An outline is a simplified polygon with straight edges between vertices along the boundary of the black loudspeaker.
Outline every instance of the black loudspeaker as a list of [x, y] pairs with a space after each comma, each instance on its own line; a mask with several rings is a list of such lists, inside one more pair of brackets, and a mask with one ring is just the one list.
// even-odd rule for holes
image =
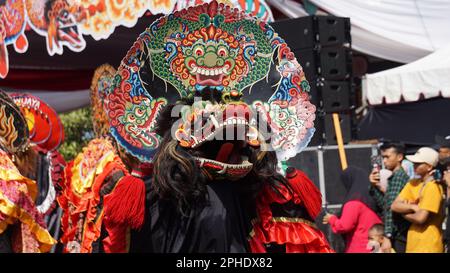
[[350, 102], [350, 95], [352, 86], [350, 81], [332, 81], [322, 80], [315, 83], [320, 91], [320, 95], [322, 99], [322, 104], [321, 106], [325, 112], [329, 113], [332, 112], [337, 112], [347, 110], [351, 107]]
[[[329, 145], [335, 145], [337, 144], [337, 140], [333, 121], [332, 114], [326, 114], [324, 118], [324, 130], [326, 138], [326, 143]], [[343, 113], [339, 114], [339, 120], [342, 133], [343, 142], [346, 143], [350, 142], [351, 138], [351, 118], [350, 114], [341, 114]]]
[[276, 32], [283, 37], [295, 55], [302, 67], [306, 77], [310, 84], [310, 100], [317, 108], [315, 126], [316, 132], [309, 145], [333, 145], [337, 143], [331, 112], [345, 112], [340, 114], [340, 122], [344, 143], [349, 143], [352, 134], [351, 119], [349, 113], [353, 105], [352, 78], [352, 61], [350, 27], [350, 19], [332, 16], [309, 16], [295, 19], [278, 21], [272, 24]]
[[349, 48], [341, 47], [331, 47], [329, 48], [307, 49], [294, 50], [293, 51], [299, 63], [301, 64], [307, 79], [311, 79], [321, 77], [331, 80], [343, 80], [351, 78], [351, 60], [352, 62], [351, 51]]
[[322, 110], [323, 104], [320, 85], [322, 81], [321, 82], [321, 79], [308, 78], [307, 76], [308, 81], [310, 85], [309, 99], [311, 103], [315, 105], [318, 111], [319, 109]]
[[292, 50], [317, 47], [317, 45], [326, 46], [340, 45], [348, 43], [351, 43], [350, 28], [350, 19], [341, 17], [329, 16], [307, 16], [294, 19], [281, 20], [273, 23], [271, 25], [275, 30], [287, 43]]
[[322, 46], [339, 45], [349, 43], [351, 43], [351, 39], [350, 30], [351, 26], [350, 22], [350, 18], [337, 17], [333, 16], [315, 16], [316, 27], [318, 34], [318, 38], [319, 42]]
[[318, 51], [319, 55], [320, 65], [319, 70], [319, 74], [324, 78], [332, 80], [342, 80], [347, 79], [351, 77], [351, 49], [344, 47], [331, 47], [327, 48], [322, 48]]
[[[314, 126], [316, 130], [313, 137], [310, 142], [308, 146], [331, 145], [337, 145], [337, 141], [332, 114], [326, 114], [319, 108], [316, 114], [316, 118], [314, 122]], [[351, 142], [352, 130], [352, 124], [351, 115], [346, 113], [340, 113], [339, 116], [340, 125], [344, 144]]]
[[[353, 86], [351, 80], [339, 81], [332, 81], [326, 80], [322, 78], [309, 78], [306, 76], [310, 85], [310, 101], [317, 107], [317, 111], [322, 111], [325, 113], [340, 112], [344, 111], [351, 110], [353, 106], [352, 99], [353, 89], [352, 91]], [[305, 75], [307, 72], [305, 70]]]
[[279, 36], [283, 38], [289, 46], [291, 50], [306, 48], [312, 48], [315, 46], [317, 39], [315, 36], [314, 19], [313, 21], [314, 16], [308, 16], [295, 19], [280, 20], [272, 23], [271, 24], [275, 31]]
[[314, 146], [321, 146], [326, 145], [326, 141], [325, 126], [324, 118], [320, 112], [316, 112], [316, 118], [314, 122], [315, 132], [312, 139], [311, 140], [308, 145], [309, 147]]
[[294, 50], [293, 52], [295, 55], [298, 61], [302, 67], [305, 74], [305, 77], [309, 80], [311, 80], [319, 77], [319, 70], [318, 65], [319, 67], [318, 61], [320, 61], [318, 58], [318, 54], [316, 50], [306, 49], [302, 49], [304, 50]]

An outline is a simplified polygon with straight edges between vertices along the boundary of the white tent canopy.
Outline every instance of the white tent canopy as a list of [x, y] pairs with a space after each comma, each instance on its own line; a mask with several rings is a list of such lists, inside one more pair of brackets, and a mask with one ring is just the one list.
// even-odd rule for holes
[[416, 61], [399, 67], [372, 74], [367, 74], [363, 79], [362, 88], [363, 86], [363, 100], [372, 105], [383, 104], [383, 97], [386, 103], [390, 104], [400, 102], [402, 97], [407, 102], [417, 101], [422, 94], [426, 99], [441, 96], [450, 98], [450, 43], [449, 45], [423, 58]]

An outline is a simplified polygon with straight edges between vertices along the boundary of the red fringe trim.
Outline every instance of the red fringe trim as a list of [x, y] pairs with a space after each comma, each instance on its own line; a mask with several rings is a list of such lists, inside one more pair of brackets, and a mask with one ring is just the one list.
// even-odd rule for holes
[[305, 207], [311, 218], [315, 219], [321, 210], [321, 193], [308, 177], [302, 172], [295, 169], [287, 174], [287, 179], [292, 189], [292, 193], [285, 187], [280, 185], [275, 189], [269, 186], [265, 186], [259, 195], [257, 201], [257, 209], [259, 220], [253, 224], [254, 234], [249, 241], [252, 251], [257, 253], [266, 252], [265, 245], [270, 243], [285, 244], [287, 252], [294, 252], [311, 253], [315, 252], [324, 253], [334, 252], [329, 245], [324, 235], [320, 230], [305, 223], [297, 222], [275, 222], [269, 205], [275, 203], [284, 204], [292, 200], [297, 205]]
[[294, 202], [298, 204], [302, 202], [312, 219], [315, 219], [319, 214], [321, 210], [322, 201], [322, 197], [320, 192], [318, 188], [314, 184], [303, 172], [299, 170], [295, 170], [293, 174], [289, 174], [287, 178], [288, 178], [289, 183], [293, 190], [295, 195], [298, 195], [299, 200], [294, 196]]
[[104, 198], [105, 206], [105, 215], [107, 215], [110, 221], [120, 224], [125, 224], [134, 229], [138, 229], [144, 224], [145, 204], [145, 185], [142, 179], [129, 175], [122, 178], [117, 184], [114, 190]]
[[323, 233], [319, 230], [304, 223], [290, 222], [272, 222], [268, 228], [261, 228], [261, 225], [254, 225], [254, 235], [250, 240], [250, 244], [252, 252], [257, 253], [262, 253], [266, 252], [265, 249], [264, 244], [274, 243], [279, 244], [286, 244], [286, 252], [328, 253], [332, 253], [334, 252], [329, 245]]

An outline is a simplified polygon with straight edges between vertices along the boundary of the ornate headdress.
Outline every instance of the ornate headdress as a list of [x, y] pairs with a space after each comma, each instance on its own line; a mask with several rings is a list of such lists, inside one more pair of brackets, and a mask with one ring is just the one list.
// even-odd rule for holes
[[29, 137], [29, 133], [26, 121], [19, 108], [9, 96], [4, 92], [0, 90], [0, 147], [5, 150], [11, 154], [21, 151], [27, 148], [28, 144]]
[[108, 119], [106, 113], [104, 109], [104, 101], [109, 88], [111, 87], [112, 80], [116, 72], [115, 68], [108, 64], [103, 64], [95, 70], [93, 78], [91, 83], [90, 94], [91, 103], [92, 111], [92, 119], [94, 132], [97, 137], [103, 136], [109, 133], [109, 126]]
[[30, 94], [22, 93], [10, 94], [16, 104], [20, 109], [25, 117], [30, 135], [30, 139], [31, 143], [35, 144], [46, 153], [46, 152], [56, 150], [61, 145], [64, 140], [64, 128], [58, 115], [53, 108], [52, 108], [40, 99]]
[[[203, 90], [213, 90], [220, 93], [222, 100], [226, 105], [236, 102], [244, 102], [265, 117], [274, 137], [270, 141], [271, 148], [276, 151], [279, 159], [284, 160], [296, 155], [307, 145], [314, 132], [315, 107], [309, 101], [309, 86], [301, 67], [285, 42], [274, 31], [271, 26], [244, 13], [214, 1], [209, 4], [188, 8], [160, 18], [142, 33], [122, 61], [114, 78], [108, 94], [106, 108], [111, 128], [111, 133], [120, 145], [133, 155], [143, 161], [150, 162], [162, 139], [155, 131], [156, 119], [164, 107], [181, 99], [201, 94]], [[177, 133], [177, 138], [184, 147], [192, 147], [202, 141], [195, 137], [189, 129], [181, 126]], [[201, 112], [209, 107], [204, 105]]]

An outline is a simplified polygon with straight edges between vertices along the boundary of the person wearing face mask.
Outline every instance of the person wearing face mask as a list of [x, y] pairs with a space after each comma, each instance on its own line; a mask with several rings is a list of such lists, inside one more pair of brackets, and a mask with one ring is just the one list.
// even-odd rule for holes
[[445, 204], [446, 210], [446, 215], [447, 215], [445, 224], [446, 228], [444, 234], [444, 239], [445, 249], [448, 254], [450, 250], [449, 243], [450, 245], [450, 219], [449, 215], [450, 209], [450, 157], [447, 157], [446, 159], [442, 161], [442, 165], [444, 166], [443, 177], [442, 179], [445, 184], [446, 188], [446, 200]]
[[435, 181], [434, 174], [436, 166], [438, 162], [438, 152], [431, 148], [427, 147], [421, 147], [414, 155], [406, 156], [408, 160], [414, 163], [414, 168], [415, 172], [420, 178], [409, 181], [405, 186], [393, 203], [391, 207], [392, 211], [402, 214], [403, 217], [411, 223], [407, 236], [406, 253], [443, 253], [442, 228], [442, 224], [444, 216], [443, 211], [443, 190], [441, 185]]
[[449, 169], [450, 165], [450, 134], [444, 137], [439, 135], [435, 137], [437, 145], [437, 149], [439, 153], [439, 160], [438, 164], [436, 168], [438, 171], [435, 176], [436, 178], [441, 180], [441, 184], [446, 188], [446, 205], [447, 209], [446, 214], [447, 216], [445, 224], [445, 229], [443, 233], [446, 252], [449, 252], [450, 238], [450, 222], [449, 212], [448, 208], [450, 204], [449, 200], [449, 196], [450, 188], [449, 189], [450, 181], [450, 173]]
[[408, 229], [410, 224], [398, 214], [391, 211], [391, 205], [406, 184], [410, 179], [406, 173], [402, 166], [402, 161], [404, 160], [405, 146], [399, 143], [389, 142], [391, 143], [385, 143], [380, 147], [381, 153], [386, 170], [392, 171], [392, 175], [388, 179], [387, 187], [384, 190], [380, 185], [380, 170], [376, 168], [373, 169], [369, 177], [371, 184], [369, 190], [370, 195], [373, 197], [379, 207], [383, 209], [383, 219], [386, 236], [391, 240], [394, 249], [399, 253], [404, 253], [406, 246], [406, 238]]
[[435, 139], [438, 146], [439, 157], [439, 161], [437, 166], [436, 169], [439, 170], [441, 175], [443, 175], [443, 172], [446, 171], [446, 166], [445, 162], [450, 158], [450, 135], [448, 135], [444, 137], [440, 136], [436, 136]]

